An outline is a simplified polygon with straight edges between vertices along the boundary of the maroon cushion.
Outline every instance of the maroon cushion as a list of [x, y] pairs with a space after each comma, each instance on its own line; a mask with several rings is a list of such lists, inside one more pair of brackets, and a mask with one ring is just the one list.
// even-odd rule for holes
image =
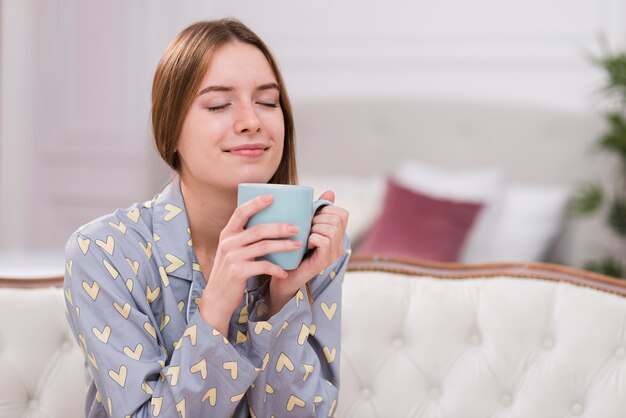
[[461, 249], [470, 229], [483, 205], [481, 204], [448, 200], [432, 197], [406, 188], [391, 179], [388, 179], [384, 205], [380, 216], [355, 250], [356, 254], [372, 254], [407, 257], [433, 261], [450, 262], [458, 261]]

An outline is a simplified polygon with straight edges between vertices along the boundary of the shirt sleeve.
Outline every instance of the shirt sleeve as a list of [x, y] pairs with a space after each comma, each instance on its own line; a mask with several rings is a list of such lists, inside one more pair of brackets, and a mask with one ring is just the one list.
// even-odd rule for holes
[[256, 417], [282, 416], [287, 417], [332, 417], [337, 408], [340, 369], [341, 293], [343, 277], [351, 254], [350, 243], [346, 236], [344, 243], [346, 252], [309, 282], [309, 292], [304, 285], [284, 307], [267, 321], [255, 320], [266, 311], [264, 297], [260, 297], [253, 308], [248, 322], [250, 341], [259, 346], [269, 346], [269, 351], [265, 356], [262, 370], [247, 395], [251, 416]]
[[68, 266], [65, 277], [64, 286], [70, 326], [85, 357], [88, 373], [92, 376], [97, 390], [95, 400], [113, 417], [230, 417], [260, 371], [262, 359], [259, 355], [234, 346], [200, 317], [198, 311], [193, 315], [174, 347], [170, 361], [160, 338], [159, 322], [153, 316], [147, 296], [141, 292], [132, 292], [123, 278], [128, 268], [123, 254], [116, 248], [115, 257], [104, 251], [90, 238], [75, 232], [67, 244], [66, 255]]

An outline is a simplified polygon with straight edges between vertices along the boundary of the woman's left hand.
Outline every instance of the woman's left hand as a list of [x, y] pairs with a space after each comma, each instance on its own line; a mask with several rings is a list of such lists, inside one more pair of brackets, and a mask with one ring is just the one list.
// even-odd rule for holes
[[[297, 269], [289, 271], [286, 279], [272, 277], [270, 284], [270, 314], [272, 315], [279, 311], [287, 301], [291, 299], [302, 286], [331, 264], [344, 253], [345, 249], [343, 243], [349, 215], [348, 211], [335, 205], [329, 205], [321, 208], [313, 218], [311, 230], [306, 248], [315, 250], [309, 256], [303, 259]], [[335, 197], [333, 191], [326, 191], [319, 197], [334, 203]]]

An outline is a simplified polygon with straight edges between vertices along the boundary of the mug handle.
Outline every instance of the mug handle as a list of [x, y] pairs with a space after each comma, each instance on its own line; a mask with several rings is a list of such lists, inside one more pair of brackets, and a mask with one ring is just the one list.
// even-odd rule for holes
[[[332, 205], [334, 204], [328, 200], [324, 199], [319, 199], [313, 202], [313, 215], [321, 208], [325, 206]], [[304, 256], [303, 254], [303, 259], [308, 257], [314, 250], [315, 249], [306, 249]]]
[[313, 202], [313, 214], [315, 215], [316, 212], [321, 208], [328, 205], [333, 205], [333, 203], [328, 200], [324, 199], [320, 199]]

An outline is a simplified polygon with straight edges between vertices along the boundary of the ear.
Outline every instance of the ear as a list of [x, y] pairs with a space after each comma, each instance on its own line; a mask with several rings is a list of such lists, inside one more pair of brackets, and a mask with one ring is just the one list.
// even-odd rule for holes
[[319, 199], [323, 199], [331, 201], [333, 204], [335, 201], [335, 197], [334, 192], [330, 191], [332, 190], [328, 190], [323, 193], [322, 194]]

